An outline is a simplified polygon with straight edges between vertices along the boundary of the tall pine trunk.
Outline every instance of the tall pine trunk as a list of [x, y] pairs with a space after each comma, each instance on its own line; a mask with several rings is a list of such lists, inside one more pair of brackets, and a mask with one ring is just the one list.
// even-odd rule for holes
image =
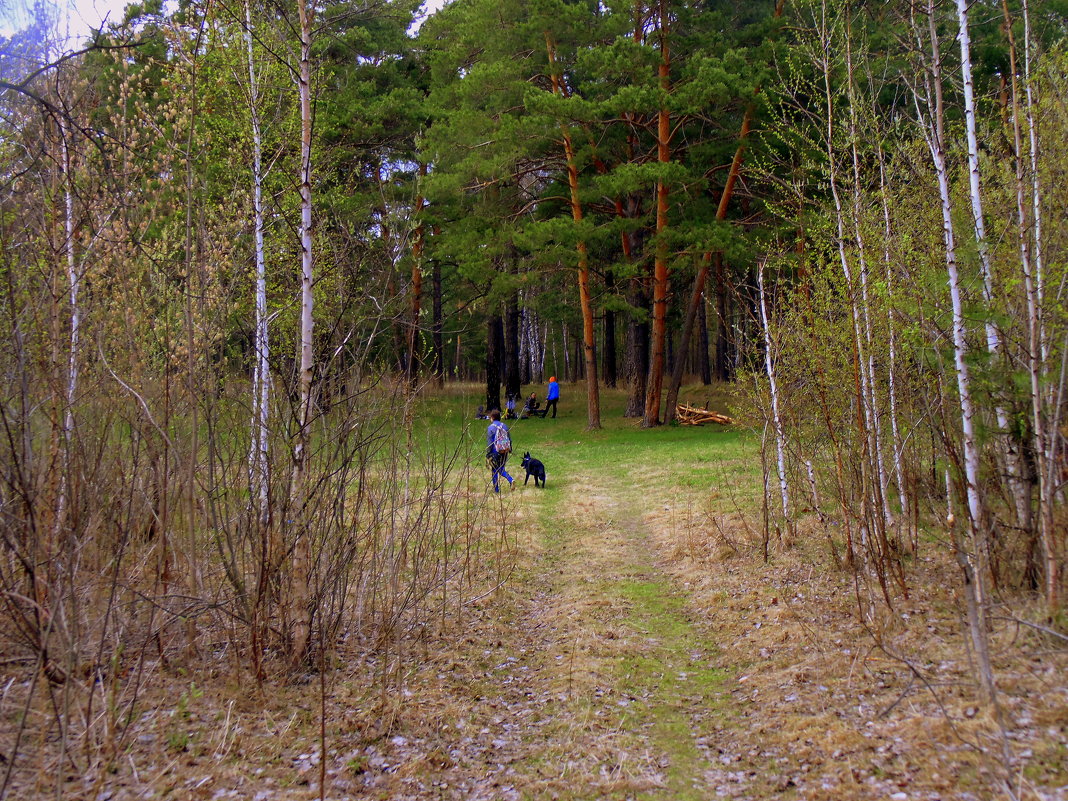
[[[605, 308], [604, 313], [604, 341], [602, 353], [603, 371], [603, 380], [606, 387], [615, 388], [617, 384], [616, 314], [611, 308]], [[605, 272], [605, 291], [610, 301], [616, 290], [616, 282], [614, 272], [608, 268]]]
[[[587, 429], [597, 429], [601, 428], [595, 331], [589, 283], [588, 250], [585, 238], [580, 234], [576, 243], [579, 294], [583, 325], [584, 370], [587, 384]], [[583, 211], [579, 195], [578, 176], [572, 139], [568, 124], [562, 123], [560, 127], [567, 171], [572, 219], [580, 229], [583, 221]], [[561, 77], [558, 73], [555, 52], [555, 43], [550, 33], [546, 30], [545, 37], [553, 94], [562, 98], [567, 94], [562, 85]]]
[[[642, 427], [659, 426], [665, 355], [666, 325], [669, 282], [667, 235], [669, 207], [669, 187], [666, 179], [662, 178], [657, 182], [656, 227], [657, 241], [655, 249], [653, 287], [652, 351]], [[667, 5], [666, 0], [659, 0], [661, 60], [658, 69], [659, 87], [662, 94], [657, 121], [657, 162], [663, 166], [670, 162], [670, 114], [667, 104], [667, 96], [670, 91], [670, 52]]]
[[645, 314], [648, 309], [648, 296], [645, 277], [640, 275], [630, 279], [629, 305], [639, 313], [633, 313], [628, 323], [625, 347], [625, 368], [630, 388], [624, 416], [630, 418], [641, 417], [644, 413], [645, 399], [649, 368], [649, 348], [650, 328], [648, 318]]
[[[730, 200], [740, 172], [741, 165], [754, 111], [754, 105], [750, 104], [747, 108], [740, 128], [739, 141], [729, 172], [720, 197], [716, 215], [717, 222], [725, 220]], [[696, 276], [682, 329], [682, 342], [679, 349], [684, 354], [688, 352], [694, 324], [699, 304], [703, 301], [705, 287], [713, 254], [706, 253]], [[666, 423], [675, 420], [677, 399], [682, 379], [682, 361], [679, 359], [672, 374], [668, 392], [665, 416]]]

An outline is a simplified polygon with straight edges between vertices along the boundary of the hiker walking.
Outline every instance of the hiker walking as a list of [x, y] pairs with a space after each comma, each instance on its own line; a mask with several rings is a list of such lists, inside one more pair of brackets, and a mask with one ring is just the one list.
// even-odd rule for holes
[[548, 413], [550, 406], [552, 409], [552, 418], [557, 417], [557, 405], [560, 395], [559, 385], [555, 377], [550, 377], [548, 385], [548, 389], [546, 399], [546, 407], [545, 412]]
[[487, 448], [486, 455], [488, 464], [492, 472], [493, 491], [499, 493], [499, 480], [502, 475], [508, 481], [510, 488], [514, 488], [514, 481], [505, 468], [511, 449], [511, 442], [508, 426], [501, 421], [501, 415], [499, 410], [493, 409], [489, 416], [491, 421], [487, 429]]

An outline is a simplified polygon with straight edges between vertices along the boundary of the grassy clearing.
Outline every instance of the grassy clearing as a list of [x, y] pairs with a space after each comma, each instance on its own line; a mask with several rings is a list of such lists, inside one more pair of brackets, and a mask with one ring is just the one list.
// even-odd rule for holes
[[[637, 497], [649, 491], [692, 491], [695, 502], [703, 502], [705, 491], [714, 491], [729, 499], [733, 493], [746, 508], [759, 502], [759, 458], [754, 462], [754, 440], [751, 434], [713, 425], [698, 427], [672, 426], [641, 430], [638, 420], [622, 417], [627, 395], [621, 390], [602, 390], [602, 430], [587, 431], [585, 398], [576, 387], [565, 385], [558, 418], [507, 421], [511, 429], [515, 454], [509, 465], [518, 465], [518, 459], [527, 449], [547, 464], [550, 490], [558, 480], [574, 482], [586, 473], [614, 480], [613, 493], [620, 489]], [[474, 440], [485, 431], [486, 421], [472, 420], [475, 408], [484, 400], [484, 389], [474, 385], [458, 385], [446, 396], [435, 394], [422, 399], [415, 423], [417, 432], [432, 432], [432, 440], [456, 435], [466, 428]], [[717, 388], [687, 388], [686, 401], [719, 410], [728, 409], [728, 399], [723, 389]], [[544, 387], [524, 387], [525, 394], [535, 390], [544, 395]]]

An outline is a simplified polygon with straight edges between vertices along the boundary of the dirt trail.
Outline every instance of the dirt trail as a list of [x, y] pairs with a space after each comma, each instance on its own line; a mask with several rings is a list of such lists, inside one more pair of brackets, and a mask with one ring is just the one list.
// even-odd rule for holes
[[737, 789], [745, 777], [720, 771], [724, 758], [714, 745], [721, 709], [722, 675], [716, 665], [717, 645], [709, 632], [688, 617], [684, 603], [660, 568], [637, 501], [592, 476], [569, 476], [566, 488], [545, 492], [528, 487], [501, 500], [533, 534], [529, 544], [536, 554], [506, 590], [485, 602], [453, 662], [415, 680], [437, 684], [434, 702], [421, 710], [433, 730], [418, 738], [396, 737], [372, 752], [359, 784], [395, 798], [710, 798], [728, 781]]

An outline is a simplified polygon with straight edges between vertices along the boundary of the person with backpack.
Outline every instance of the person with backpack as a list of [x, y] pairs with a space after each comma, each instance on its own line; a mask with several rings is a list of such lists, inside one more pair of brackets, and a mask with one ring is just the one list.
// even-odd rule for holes
[[502, 475], [508, 481], [510, 488], [514, 489], [514, 481], [505, 468], [511, 449], [510, 433], [508, 427], [501, 420], [500, 410], [495, 409], [490, 412], [490, 423], [487, 429], [487, 450], [486, 455], [488, 464], [492, 472], [493, 491], [499, 493], [499, 480]]

